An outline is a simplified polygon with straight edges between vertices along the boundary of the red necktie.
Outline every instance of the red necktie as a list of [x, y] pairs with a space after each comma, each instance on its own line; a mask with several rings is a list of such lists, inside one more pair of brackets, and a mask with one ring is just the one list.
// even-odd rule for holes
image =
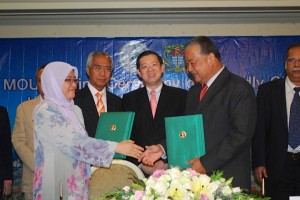
[[151, 90], [151, 91], [150, 95], [151, 93], [150, 104], [153, 117], [154, 118], [157, 106], [156, 94], [155, 90]]
[[99, 116], [101, 112], [105, 112], [105, 108], [102, 100], [102, 94], [98, 92], [98, 93], [95, 94], [98, 100], [96, 104], [97, 109]]
[[201, 101], [206, 92], [208, 87], [207, 84], [203, 84], [200, 92], [199, 100]]

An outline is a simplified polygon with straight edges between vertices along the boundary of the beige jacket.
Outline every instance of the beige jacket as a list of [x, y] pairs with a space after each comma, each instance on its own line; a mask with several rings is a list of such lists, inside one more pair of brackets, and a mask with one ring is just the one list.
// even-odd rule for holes
[[39, 96], [34, 99], [26, 101], [20, 104], [17, 108], [16, 116], [15, 121], [12, 137], [12, 143], [16, 152], [23, 163], [22, 184], [22, 191], [26, 193], [32, 193], [33, 176], [34, 166], [34, 145], [33, 128], [32, 113], [36, 105], [41, 101], [41, 97]]

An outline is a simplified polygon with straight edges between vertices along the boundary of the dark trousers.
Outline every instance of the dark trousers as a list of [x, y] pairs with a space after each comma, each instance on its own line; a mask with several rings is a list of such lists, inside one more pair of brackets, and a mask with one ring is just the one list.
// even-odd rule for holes
[[0, 200], [3, 200], [3, 184], [4, 184], [3, 180], [0, 179]]
[[278, 181], [274, 182], [272, 182], [267, 179], [266, 178], [265, 184], [266, 196], [271, 197], [272, 200], [289, 200], [290, 195], [291, 196], [300, 196], [300, 157], [298, 158], [292, 157], [288, 154], [282, 173], [282, 175]]

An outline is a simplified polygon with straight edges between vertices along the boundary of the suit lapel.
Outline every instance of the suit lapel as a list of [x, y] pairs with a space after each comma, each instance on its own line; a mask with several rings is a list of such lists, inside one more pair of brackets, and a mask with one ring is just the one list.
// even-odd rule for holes
[[288, 129], [287, 118], [286, 100], [285, 93], [285, 79], [281, 79], [278, 83], [276, 88], [274, 88], [273, 93], [274, 97], [271, 98], [277, 103], [274, 105], [278, 106], [278, 109], [279, 113], [282, 117], [282, 119], [287, 129]]
[[[224, 68], [223, 70], [215, 80], [210, 86], [203, 97], [201, 102], [199, 102], [196, 111], [197, 109], [197, 113], [202, 111], [203, 109], [211, 100], [218, 92], [220, 90], [223, 88], [229, 75], [229, 70], [228, 72], [227, 68]], [[200, 95], [200, 91], [199, 89], [199, 93]]]
[[150, 105], [149, 98], [148, 96], [146, 87], [144, 87], [141, 91], [141, 92], [138, 98], [140, 99], [141, 107], [144, 108], [145, 108], [146, 115], [147, 115], [152, 119], [153, 119], [152, 114], [151, 108]]
[[99, 116], [98, 115], [97, 109], [95, 104], [94, 101], [92, 94], [89, 89], [88, 86], [85, 86], [84, 88], [84, 92], [85, 94], [83, 95], [84, 97], [82, 101], [83, 101], [83, 104], [86, 108], [88, 114], [93, 118], [98, 119]]
[[107, 90], [106, 91], [106, 96], [107, 100], [106, 98], [107, 112], [117, 111], [116, 110], [118, 107], [117, 103], [116, 105], [117, 102], [115, 101], [113, 96], [115, 95]]
[[114, 105], [110, 105], [113, 103], [112, 98], [111, 94], [112, 95], [109, 91], [106, 90], [106, 94], [107, 104], [106, 102], [107, 108], [107, 112], [111, 111], [110, 110], [110, 106], [114, 107], [112, 106]]
[[[168, 86], [167, 86], [164, 84], [163, 84], [159, 98], [157, 107], [156, 111], [155, 118], [163, 114], [162, 113], [162, 112], [169, 102], [168, 99]], [[150, 109], [151, 111], [151, 106]]]

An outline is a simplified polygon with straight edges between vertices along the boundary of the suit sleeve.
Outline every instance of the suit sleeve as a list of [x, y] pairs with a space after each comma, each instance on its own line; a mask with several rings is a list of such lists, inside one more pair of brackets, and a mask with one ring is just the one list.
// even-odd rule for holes
[[10, 123], [8, 114], [6, 109], [5, 108], [1, 108], [1, 121], [0, 119], [1, 127], [1, 138], [3, 147], [2, 148], [1, 156], [3, 160], [3, 163], [0, 164], [4, 166], [5, 173], [3, 173], [3, 180], [12, 180], [13, 178], [13, 174], [12, 157], [12, 153], [11, 134]]
[[130, 101], [127, 95], [125, 95], [127, 94], [123, 95], [122, 102], [122, 110], [125, 111], [133, 111], [133, 109], [131, 105]]
[[28, 147], [28, 139], [26, 133], [25, 122], [26, 124], [26, 118], [32, 118], [32, 116], [26, 116], [25, 111], [23, 105], [20, 105], [19, 107], [18, 105], [15, 121], [13, 132], [12, 139], [13, 146], [21, 160], [22, 160], [23, 164], [27, 165], [33, 172], [34, 170], [34, 154], [33, 150]]
[[265, 158], [266, 154], [264, 146], [265, 146], [266, 134], [267, 121], [267, 105], [265, 104], [266, 96], [267, 98], [265, 87], [261, 86], [258, 89], [257, 96], [256, 101], [257, 99], [257, 119], [255, 132], [252, 141], [252, 160], [253, 168], [266, 165], [265, 161], [264, 157]]

